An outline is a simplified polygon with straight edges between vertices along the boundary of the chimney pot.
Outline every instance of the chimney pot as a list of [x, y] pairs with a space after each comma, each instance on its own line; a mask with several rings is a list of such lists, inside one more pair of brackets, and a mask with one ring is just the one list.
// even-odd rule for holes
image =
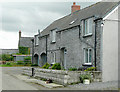
[[73, 2], [73, 6], [74, 5], [77, 3]]
[[80, 10], [80, 5], [76, 5], [76, 2], [73, 2], [73, 5], [71, 7], [71, 13], [75, 12], [76, 11]]

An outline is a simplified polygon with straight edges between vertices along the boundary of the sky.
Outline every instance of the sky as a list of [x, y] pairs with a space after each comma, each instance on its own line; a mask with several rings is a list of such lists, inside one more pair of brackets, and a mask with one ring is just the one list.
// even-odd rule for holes
[[[23, 38], [24, 37], [32, 37], [36, 34], [37, 34], [39, 28], [42, 31], [44, 29], [54, 21], [62, 17], [71, 13], [71, 7], [73, 3], [74, 2], [3, 2], [1, 3], [0, 4], [0, 49], [17, 49], [18, 47], [19, 30], [21, 30]], [[86, 7], [96, 2], [76, 2], [76, 4], [81, 6], [81, 9]]]

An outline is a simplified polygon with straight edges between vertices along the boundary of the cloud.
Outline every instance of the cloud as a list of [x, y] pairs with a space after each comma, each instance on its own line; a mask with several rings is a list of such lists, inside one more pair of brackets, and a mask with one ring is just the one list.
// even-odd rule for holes
[[[10, 39], [11, 43], [15, 45], [14, 46], [10, 44], [9, 45], [10, 48], [18, 46], [17, 45], [18, 39], [15, 38], [18, 38], [18, 31], [21, 30], [23, 36], [33, 36], [38, 33], [37, 32], [38, 29], [42, 30], [46, 28], [49, 24], [58, 19], [68, 14], [70, 14], [71, 10], [71, 8], [72, 2], [29, 2], [31, 3], [25, 2], [13, 2], [15, 3], [9, 2], [11, 3], [3, 3], [0, 9], [0, 11], [2, 15], [2, 20], [1, 22], [0, 20], [0, 24], [2, 24], [2, 34], [0, 31], [0, 35], [6, 35], [1, 37], [0, 38], [1, 39], [0, 41], [6, 42], [7, 41]], [[89, 5], [93, 3], [94, 2], [90, 3], [81, 2], [76, 4], [81, 4], [81, 8], [82, 8]], [[4, 48], [7, 44], [5, 42], [5, 45], [2, 44]], [[10, 37], [8, 36], [9, 34], [10, 36]], [[0, 19], [1, 20], [1, 17]]]

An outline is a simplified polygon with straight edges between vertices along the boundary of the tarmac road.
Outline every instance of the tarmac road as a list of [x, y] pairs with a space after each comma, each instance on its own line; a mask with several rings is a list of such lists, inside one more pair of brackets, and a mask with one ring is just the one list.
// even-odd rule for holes
[[2, 79], [2, 90], [38, 90], [38, 89], [28, 83], [25, 82], [16, 78], [17, 77], [11, 76], [14, 74], [19, 74], [21, 72], [21, 68], [9, 67], [10, 68], [4, 67], [2, 69], [2, 76], [0, 76], [0, 79]]

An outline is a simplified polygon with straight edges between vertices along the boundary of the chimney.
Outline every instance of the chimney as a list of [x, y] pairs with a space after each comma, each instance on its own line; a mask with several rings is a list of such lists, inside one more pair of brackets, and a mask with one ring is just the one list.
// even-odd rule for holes
[[80, 10], [80, 5], [76, 5], [76, 3], [74, 1], [73, 4], [71, 7], [71, 13], [76, 12], [74, 11]]
[[19, 30], [19, 40], [21, 37], [21, 30]]

